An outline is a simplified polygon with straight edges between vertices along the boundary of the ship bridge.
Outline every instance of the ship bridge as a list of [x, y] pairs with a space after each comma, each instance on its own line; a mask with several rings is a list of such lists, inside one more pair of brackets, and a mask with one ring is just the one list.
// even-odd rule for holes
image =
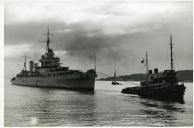
[[41, 67], [45, 68], [44, 67], [46, 68], [47, 67], [57, 67], [55, 68], [60, 67], [60, 59], [58, 57], [54, 57], [54, 53], [52, 49], [48, 49], [48, 53], [47, 51], [44, 56], [43, 54], [41, 58], [39, 61], [41, 63]]
[[50, 37], [48, 36], [53, 34], [50, 34], [49, 30], [49, 28], [47, 33], [46, 48], [46, 53], [43, 55], [42, 56], [40, 60], [39, 61], [41, 64], [41, 68], [56, 68], [60, 67], [60, 60], [59, 58], [54, 56], [55, 55], [53, 51], [53, 49], [49, 48], [49, 45], [51, 41], [50, 42]]

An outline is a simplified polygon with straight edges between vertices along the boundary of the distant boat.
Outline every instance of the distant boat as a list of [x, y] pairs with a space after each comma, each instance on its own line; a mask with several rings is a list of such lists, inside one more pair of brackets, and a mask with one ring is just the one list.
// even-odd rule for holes
[[[136, 94], [141, 96], [143, 97], [156, 98], [163, 99], [178, 100], [182, 100], [183, 98], [186, 87], [185, 88], [184, 83], [178, 83], [176, 72], [174, 69], [173, 65], [173, 61], [172, 42], [172, 37], [170, 34], [170, 57], [171, 55], [170, 61], [171, 69], [169, 70], [164, 70], [164, 72], [159, 73], [157, 68], [155, 69], [153, 74], [151, 69], [150, 71], [148, 68], [148, 64], [147, 51], [146, 54], [146, 66], [147, 76], [145, 81], [141, 81], [140, 84], [140, 86], [130, 87], [126, 88], [122, 90], [122, 93], [132, 94]], [[142, 62], [144, 62], [143, 60]]]
[[114, 74], [113, 78], [112, 85], [119, 85], [119, 84], [116, 80], [116, 68]]

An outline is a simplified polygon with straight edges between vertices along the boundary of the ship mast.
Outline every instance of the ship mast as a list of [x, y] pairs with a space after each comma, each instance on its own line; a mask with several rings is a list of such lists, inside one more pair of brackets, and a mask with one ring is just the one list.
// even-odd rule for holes
[[96, 73], [96, 54], [95, 57], [95, 63], [94, 70]]
[[146, 75], [148, 81], [148, 62], [147, 51], [146, 52], [146, 72], [147, 74]]
[[50, 48], [49, 47], [50, 42], [52, 42], [50, 39], [50, 35], [54, 35], [55, 34], [51, 34], [49, 28], [48, 28], [46, 36], [47, 36], [47, 37], [46, 41], [42, 41], [47, 43], [46, 46], [46, 52], [47, 54]]
[[172, 48], [173, 48], [172, 44], [173, 46], [172, 41], [172, 35], [170, 33], [170, 53], [171, 59], [170, 57], [171, 64], [170, 62], [171, 68], [172, 71], [173, 69], [173, 53]]
[[25, 56], [24, 67], [25, 72], [26, 70], [26, 54], [25, 52]]
[[49, 29], [48, 27], [47, 35], [47, 39], [46, 43], [47, 41], [46, 48], [46, 52], [48, 52], [49, 48], [50, 39], [49, 35], [50, 35]]
[[116, 81], [116, 68], [115, 70], [113, 80], [115, 83]]
[[23, 57], [24, 57], [24, 70], [25, 72], [27, 68], [26, 67], [26, 60], [27, 56], [26, 58], [26, 52], [24, 56], [20, 56]]

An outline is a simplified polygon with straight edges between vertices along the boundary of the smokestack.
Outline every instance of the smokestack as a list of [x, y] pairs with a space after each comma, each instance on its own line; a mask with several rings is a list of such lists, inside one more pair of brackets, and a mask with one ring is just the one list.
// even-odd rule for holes
[[149, 70], [149, 74], [152, 74], [152, 70]]
[[33, 71], [34, 62], [32, 61], [30, 61], [30, 72], [34, 72]]
[[158, 73], [158, 69], [156, 67], [154, 70], [154, 74], [157, 74]]

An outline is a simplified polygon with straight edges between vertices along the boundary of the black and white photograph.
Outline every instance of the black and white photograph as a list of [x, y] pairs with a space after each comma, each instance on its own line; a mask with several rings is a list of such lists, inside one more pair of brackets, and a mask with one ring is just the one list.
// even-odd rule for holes
[[193, 4], [192, 0], [81, 0], [4, 0], [4, 88], [4, 127], [115, 127], [193, 127]]

